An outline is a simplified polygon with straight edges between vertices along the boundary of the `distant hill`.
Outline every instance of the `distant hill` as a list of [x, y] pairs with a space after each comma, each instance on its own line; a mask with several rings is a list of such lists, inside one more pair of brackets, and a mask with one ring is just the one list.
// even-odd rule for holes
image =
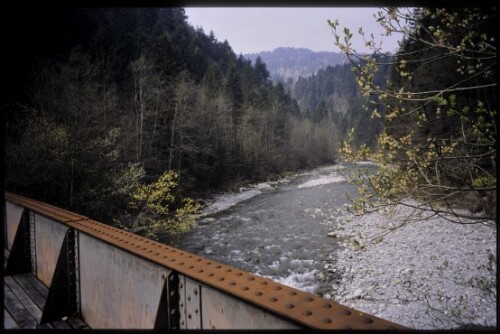
[[315, 52], [305, 48], [281, 47], [270, 51], [266, 51], [258, 53], [245, 54], [244, 57], [254, 62], [259, 55], [266, 66], [270, 73], [270, 76], [273, 81], [280, 81], [285, 82], [290, 78], [295, 82], [301, 76], [306, 77], [316, 73], [321, 69], [329, 66], [333, 67], [338, 64], [344, 64], [347, 60], [344, 54], [333, 52]]

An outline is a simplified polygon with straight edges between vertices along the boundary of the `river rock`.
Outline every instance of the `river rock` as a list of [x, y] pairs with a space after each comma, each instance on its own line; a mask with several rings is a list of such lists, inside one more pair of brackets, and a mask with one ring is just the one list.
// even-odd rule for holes
[[211, 223], [215, 221], [215, 218], [212, 218], [208, 217], [210, 218], [205, 218], [198, 223], [202, 225]]
[[363, 294], [363, 290], [361, 289], [357, 289], [352, 295], [352, 299], [357, 299], [361, 298]]

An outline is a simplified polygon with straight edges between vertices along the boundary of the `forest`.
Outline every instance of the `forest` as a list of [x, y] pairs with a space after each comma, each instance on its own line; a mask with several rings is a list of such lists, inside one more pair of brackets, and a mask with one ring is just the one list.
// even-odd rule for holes
[[[496, 126], [490, 121], [496, 117], [496, 98], [490, 81], [495, 69], [496, 57], [477, 58], [484, 62], [472, 65], [466, 50], [447, 54], [437, 48], [430, 48], [434, 54], [427, 58], [426, 41], [423, 37], [404, 39], [399, 55], [386, 55], [375, 49], [372, 55], [355, 55], [349, 48], [350, 31], [345, 31], [347, 44], [336, 43], [351, 62], [327, 67], [310, 76], [293, 81], [273, 83], [267, 66], [259, 56], [252, 61], [236, 55], [227, 41], [218, 41], [214, 35], [189, 25], [183, 8], [80, 8], [58, 9], [45, 8], [38, 11], [14, 12], [7, 22], [25, 22], [26, 26], [6, 36], [11, 48], [6, 55], [3, 104], [5, 123], [5, 189], [83, 214], [109, 224], [135, 221], [145, 210], [169, 216], [172, 223], [195, 212], [200, 206], [190, 198], [201, 198], [206, 193], [230, 188], [241, 183], [264, 179], [290, 171], [336, 162], [339, 147], [347, 158], [354, 152], [363, 158], [368, 150], [386, 155], [387, 133], [411, 150], [420, 148], [419, 143], [441, 143], [436, 155], [450, 149], [445, 144], [462, 145], [461, 136], [470, 144], [464, 130], [472, 121], [487, 126], [484, 137], [472, 133], [470, 138], [481, 141], [463, 150], [463, 156], [448, 158], [437, 174], [441, 187], [453, 188], [458, 179], [462, 184], [459, 189], [485, 190], [489, 205], [496, 182]], [[464, 66], [481, 66], [495, 60], [484, 78], [473, 74], [476, 85], [488, 80], [488, 89], [456, 95], [440, 93], [427, 99], [403, 99], [402, 92], [413, 89], [434, 92], [460, 82]], [[449, 26], [442, 29], [447, 41], [458, 42], [468, 31], [461, 29], [456, 37], [451, 37], [455, 24], [450, 18]], [[454, 162], [469, 156], [476, 157], [467, 177]], [[490, 24], [474, 24], [477, 31], [471, 39], [492, 35]], [[406, 163], [405, 152], [389, 153], [391, 166]], [[438, 25], [435, 12], [432, 18], [414, 19], [424, 29]], [[416, 167], [425, 180], [432, 183], [426, 162]], [[421, 113], [394, 114], [403, 109], [417, 108]], [[435, 115], [432, 108], [442, 109], [449, 117]], [[456, 110], [456, 105], [469, 108], [464, 116]], [[388, 175], [387, 180], [407, 180]], [[416, 176], [412, 180], [418, 183], [423, 179]], [[389, 104], [383, 99], [395, 96]], [[406, 137], [414, 128], [412, 140]], [[429, 79], [440, 73], [436, 82]], [[381, 194], [395, 194], [376, 189]]]
[[288, 171], [335, 162], [339, 139], [336, 124], [330, 120], [333, 114], [322, 112], [304, 112], [282, 83], [273, 84], [265, 63], [259, 57], [253, 62], [235, 54], [228, 43], [218, 41], [212, 33], [206, 34], [201, 28], [195, 29], [188, 24], [183, 8], [100, 8], [45, 9], [40, 13], [25, 13], [30, 29], [18, 31], [12, 41], [14, 48], [9, 55], [11, 62], [19, 65], [6, 69], [8, 95], [4, 98], [5, 118], [5, 186], [7, 190], [50, 203], [109, 223], [122, 220], [123, 212], [133, 211], [135, 201], [138, 207], [144, 207], [144, 187], [160, 180], [169, 170], [174, 172], [167, 181], [176, 185], [169, 188], [176, 196], [167, 209], [172, 212], [182, 207], [182, 197], [198, 197], [209, 191], [226, 188], [241, 182], [262, 179]]
[[280, 47], [270, 51], [262, 51], [258, 53], [252, 53], [242, 55], [254, 62], [258, 56], [265, 62], [270, 73], [272, 81], [280, 81], [288, 83], [297, 81], [301, 77], [307, 77], [318, 72], [320, 70], [329, 66], [333, 67], [347, 63], [347, 58], [342, 53], [336, 52], [317, 51], [315, 52], [305, 48], [284, 47]]

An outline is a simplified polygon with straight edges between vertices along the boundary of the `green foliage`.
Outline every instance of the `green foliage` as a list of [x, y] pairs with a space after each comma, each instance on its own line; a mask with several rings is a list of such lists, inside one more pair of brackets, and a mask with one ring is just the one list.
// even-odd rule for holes
[[[392, 61], [391, 79], [385, 87], [374, 79], [381, 67], [375, 56], [369, 57], [358, 55], [350, 43], [352, 36], [350, 32], [339, 33], [339, 23], [330, 21], [336, 43], [350, 59], [362, 94], [371, 98], [372, 116], [379, 117], [384, 121], [385, 129], [378, 137], [376, 150], [369, 150], [365, 147], [356, 150], [350, 135], [340, 150], [348, 160], [370, 159], [378, 164], [377, 173], [362, 173], [351, 181], [358, 185], [362, 196], [353, 203], [357, 213], [362, 214], [386, 206], [401, 204], [414, 207], [420, 210], [429, 210], [459, 224], [464, 217], [479, 222], [496, 219], [496, 91], [496, 42], [492, 28], [496, 10], [463, 8], [445, 9], [417, 9], [412, 12], [396, 8], [389, 8], [379, 12], [378, 21], [386, 30], [387, 34], [399, 33], [403, 35], [403, 42], [397, 55], [387, 55]], [[375, 53], [382, 52], [371, 37], [365, 40]], [[462, 211], [463, 207], [470, 209], [469, 213]], [[383, 105], [383, 113], [376, 108]], [[417, 205], [408, 200], [417, 200]]]
[[130, 227], [133, 231], [141, 233], [151, 238], [157, 238], [159, 234], [166, 233], [173, 235], [187, 231], [195, 224], [196, 214], [199, 210], [201, 206], [192, 199], [187, 197], [179, 201], [178, 197], [174, 194], [178, 184], [178, 175], [173, 171], [166, 171], [156, 181], [149, 184], [139, 186], [131, 194], [131, 199], [130, 208], [138, 210], [137, 217]]

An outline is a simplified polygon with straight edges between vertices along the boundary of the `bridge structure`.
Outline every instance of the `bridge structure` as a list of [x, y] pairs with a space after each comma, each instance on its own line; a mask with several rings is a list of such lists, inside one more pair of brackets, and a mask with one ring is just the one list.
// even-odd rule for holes
[[89, 218], [32, 199], [6, 192], [5, 196], [4, 225], [5, 256], [4, 271], [4, 328], [42, 328], [145, 329], [167, 328], [173, 329], [405, 329], [405, 327], [320, 297], [209, 259], [201, 257], [93, 220]]

